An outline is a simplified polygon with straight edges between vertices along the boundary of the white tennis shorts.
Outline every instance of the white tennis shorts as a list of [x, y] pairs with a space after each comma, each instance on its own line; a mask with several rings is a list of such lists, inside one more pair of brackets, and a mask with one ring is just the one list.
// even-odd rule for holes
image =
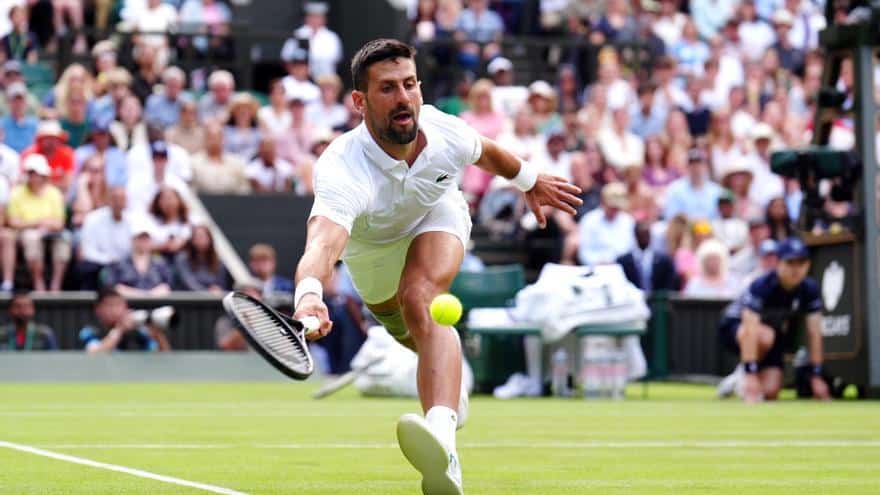
[[410, 233], [398, 240], [388, 243], [360, 243], [351, 239], [343, 259], [351, 274], [355, 286], [364, 302], [370, 304], [377, 304], [387, 301], [396, 295], [410, 244], [415, 237], [426, 232], [447, 232], [457, 237], [466, 251], [469, 240], [472, 226], [467, 204], [460, 194], [450, 194], [435, 205]]

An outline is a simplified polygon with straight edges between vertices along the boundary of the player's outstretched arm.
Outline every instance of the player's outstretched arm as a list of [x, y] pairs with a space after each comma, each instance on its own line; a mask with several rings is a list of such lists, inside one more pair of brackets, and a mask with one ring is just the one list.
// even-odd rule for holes
[[298, 265], [295, 277], [296, 287], [294, 298], [294, 318], [301, 319], [307, 316], [317, 316], [321, 322], [320, 330], [310, 335], [312, 339], [323, 337], [332, 329], [332, 323], [329, 319], [327, 308], [322, 299], [324, 285], [329, 283], [336, 262], [340, 257], [348, 240], [349, 235], [345, 228], [324, 216], [314, 216], [309, 222], [307, 228], [307, 239], [305, 251]]
[[823, 343], [821, 329], [821, 313], [815, 312], [809, 314], [806, 319], [806, 324], [810, 361], [813, 371], [813, 375], [811, 378], [811, 386], [814, 397], [821, 400], [830, 400], [830, 393], [828, 387], [822, 375], [822, 366], [824, 357]]
[[476, 163], [479, 167], [493, 174], [504, 177], [512, 181], [514, 185], [524, 192], [526, 201], [530, 209], [535, 215], [541, 228], [546, 227], [546, 217], [542, 209], [543, 206], [549, 206], [573, 215], [577, 212], [573, 208], [582, 204], [582, 200], [577, 196], [582, 191], [576, 186], [571, 184], [561, 177], [538, 173], [528, 164], [501, 147], [491, 139], [482, 137], [482, 155]]

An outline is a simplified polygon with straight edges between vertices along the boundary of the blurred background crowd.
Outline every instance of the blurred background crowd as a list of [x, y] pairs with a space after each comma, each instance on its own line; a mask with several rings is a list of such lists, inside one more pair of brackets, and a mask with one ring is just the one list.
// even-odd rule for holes
[[[530, 265], [621, 263], [632, 282], [646, 291], [673, 290], [697, 297], [734, 297], [752, 278], [775, 265], [775, 243], [791, 235], [804, 197], [797, 182], [772, 174], [768, 163], [773, 150], [809, 144], [824, 60], [818, 48], [818, 33], [825, 25], [824, 2], [809, 0], [401, 0], [409, 15], [409, 38], [426, 60], [425, 102], [457, 116], [543, 171], [567, 178], [582, 188], [584, 203], [575, 217], [554, 214], [547, 230], [540, 232], [518, 193], [471, 165], [459, 177], [478, 229], [495, 242], [537, 242], [544, 248], [529, 254]], [[306, 1], [302, 19], [276, 57], [285, 70], [261, 91], [241, 87], [240, 77], [212, 62], [236, 56], [231, 30], [234, 6], [217, 0], [6, 0], [0, 3], [0, 174], [2, 290], [112, 289], [127, 297], [163, 295], [173, 290], [227, 291], [233, 284], [215, 249], [210, 221], [191, 211], [189, 198], [201, 194], [311, 194], [314, 162], [334, 137], [361, 124], [351, 102], [344, 49], [341, 37], [327, 27], [329, 5]], [[262, 293], [290, 290], [289, 274], [274, 274], [275, 251], [256, 245], [247, 261]], [[538, 54], [548, 76], [534, 79], [529, 57], [505, 40], [526, 35], [550, 41]], [[823, 199], [824, 220], [813, 227], [817, 231], [845, 228], [850, 203]], [[834, 124], [830, 145], [848, 150], [854, 143], [852, 122], [842, 119]], [[62, 51], [76, 61], [47, 76], [44, 60]], [[844, 64], [836, 88], [852, 97], [852, 64]], [[176, 62], [185, 50], [201, 62], [184, 68]], [[469, 256], [468, 269], [480, 269], [481, 259]], [[356, 300], [343, 279], [341, 292]]]

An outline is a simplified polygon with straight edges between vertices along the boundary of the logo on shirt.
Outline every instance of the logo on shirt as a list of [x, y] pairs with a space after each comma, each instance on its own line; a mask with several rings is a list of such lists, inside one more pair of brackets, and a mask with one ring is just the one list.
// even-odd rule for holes
[[845, 284], [845, 271], [841, 265], [836, 261], [832, 261], [824, 270], [822, 278], [822, 293], [824, 306], [828, 312], [834, 311], [839, 303]]
[[435, 183], [440, 183], [446, 180], [450, 177], [449, 174], [445, 174], [445, 173], [435, 179]]

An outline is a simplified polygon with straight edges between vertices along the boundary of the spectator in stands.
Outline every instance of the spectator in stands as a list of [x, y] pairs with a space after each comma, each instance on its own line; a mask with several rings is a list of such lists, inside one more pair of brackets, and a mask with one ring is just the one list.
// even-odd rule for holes
[[133, 174], [129, 179], [127, 185], [128, 203], [130, 210], [141, 213], [147, 213], [150, 205], [161, 185], [167, 185], [172, 187], [182, 194], [188, 189], [186, 182], [170, 168], [169, 157], [169, 146], [163, 141], [154, 141], [148, 148], [150, 157], [140, 173]]
[[27, 114], [27, 105], [26, 100], [28, 93], [24, 84], [19, 82], [7, 86], [5, 91], [10, 113], [2, 117], [0, 121], [4, 138], [3, 143], [20, 153], [29, 147], [36, 137], [38, 121], [35, 116]]
[[737, 3], [733, 0], [693, 0], [690, 5], [692, 19], [701, 37], [705, 39], [712, 39], [721, 29], [735, 14], [734, 10]]
[[245, 172], [245, 162], [237, 156], [224, 151], [224, 140], [223, 127], [213, 123], [205, 126], [205, 150], [194, 156], [192, 161], [193, 177], [193, 187], [198, 193], [217, 194], [246, 194], [251, 190]]
[[744, 247], [748, 242], [748, 224], [745, 218], [751, 218], [736, 215], [736, 206], [737, 198], [730, 190], [724, 189], [719, 196], [718, 203], [718, 217], [711, 221], [714, 236], [726, 246], [730, 253], [734, 253]]
[[181, 102], [179, 121], [167, 130], [166, 137], [169, 143], [175, 144], [183, 148], [189, 153], [194, 155], [204, 150], [205, 133], [205, 129], [199, 122], [197, 104], [192, 100], [187, 99]]
[[44, 104], [43, 114], [47, 118], [57, 118], [58, 115], [66, 113], [66, 109], [67, 101], [71, 94], [80, 94], [85, 95], [87, 101], [92, 101], [94, 94], [93, 89], [94, 81], [89, 71], [82, 65], [77, 62], [68, 66], [64, 71], [55, 86], [52, 92], [47, 95]]
[[633, 285], [647, 293], [658, 291], [678, 291], [682, 285], [672, 259], [669, 255], [658, 251], [652, 247], [651, 234], [651, 224], [647, 222], [637, 222], [634, 229], [634, 234], [636, 242], [631, 251], [617, 258], [617, 263], [621, 265], [627, 278]]
[[779, 261], [778, 250], [779, 243], [772, 239], [765, 239], [759, 246], [757, 251], [758, 261], [757, 267], [752, 272], [741, 278], [742, 282], [741, 287], [746, 288], [756, 279], [765, 274], [776, 269]]
[[598, 160], [597, 168], [601, 167], [601, 157], [595, 144], [591, 144], [586, 147], [592, 147], [592, 151], [572, 152], [570, 158], [571, 182], [582, 190], [578, 197], [582, 200], [582, 204], [576, 207], [577, 214], [573, 216], [554, 211], [553, 219], [562, 236], [563, 242], [559, 263], [575, 265], [579, 243], [579, 222], [586, 214], [600, 206], [601, 200], [601, 186], [596, 179], [591, 161], [594, 163]]
[[51, 247], [52, 273], [49, 287], [52, 292], [60, 291], [66, 268], [69, 261], [71, 248], [68, 236], [64, 229], [65, 217], [64, 202], [62, 194], [57, 187], [49, 183], [51, 171], [49, 165], [44, 157], [38, 154], [32, 154], [23, 160], [23, 168], [27, 176], [25, 182], [15, 187], [11, 192], [7, 214], [7, 229], [2, 233], [3, 282], [0, 290], [11, 291], [16, 260], [16, 249], [20, 242], [33, 282], [34, 290], [46, 291], [44, 276], [44, 243], [49, 243]]
[[363, 312], [363, 303], [353, 286], [350, 275], [344, 264], [340, 261], [336, 264], [323, 297], [327, 304], [328, 311], [334, 322], [334, 329], [333, 336], [327, 339], [322, 339], [321, 346], [327, 351], [327, 372], [336, 375], [343, 374], [351, 370], [350, 363], [352, 359], [366, 339], [366, 330]]
[[622, 181], [626, 187], [628, 207], [626, 211], [637, 221], [646, 221], [651, 222], [656, 220], [659, 216], [658, 204], [653, 191], [647, 184], [644, 179], [643, 170], [642, 166], [629, 166], [624, 169], [620, 175]]
[[483, 60], [489, 60], [498, 55], [500, 48], [498, 44], [504, 33], [505, 28], [502, 18], [495, 12], [489, 9], [488, 0], [469, 0], [467, 3], [468, 7], [462, 10], [458, 19], [457, 30], [460, 34], [460, 38], [465, 42], [461, 47], [459, 55], [459, 63], [464, 67], [472, 70], [476, 68], [481, 59], [481, 54]]
[[165, 37], [161, 33], [166, 33], [176, 28], [178, 21], [178, 11], [176, 6], [160, 0], [142, 0], [138, 2], [127, 2], [120, 15], [123, 21], [121, 30], [148, 34], [142, 34], [136, 37], [138, 44], [150, 44], [154, 46], [164, 47], [166, 43]]
[[707, 133], [711, 117], [711, 110], [707, 103], [705, 89], [706, 85], [704, 76], [690, 76], [687, 80], [686, 86], [688, 99], [685, 104], [681, 109], [685, 114], [688, 128], [692, 136], [699, 138]]
[[73, 52], [77, 54], [82, 54], [86, 52], [88, 47], [86, 38], [83, 29], [84, 25], [83, 2], [80, 0], [52, 0], [53, 15], [56, 38], [52, 43], [57, 43], [61, 37], [66, 36], [68, 32], [68, 26], [65, 25], [65, 17], [71, 21], [70, 29], [75, 37], [75, 41], [73, 45]]
[[537, 131], [532, 114], [527, 107], [522, 107], [515, 115], [512, 122], [512, 127], [508, 130], [502, 132], [498, 137], [498, 142], [502, 147], [524, 160], [530, 160], [539, 154], [545, 146], [545, 139]]
[[229, 110], [230, 116], [224, 128], [224, 135], [225, 151], [236, 155], [244, 160], [249, 160], [255, 156], [262, 136], [258, 127], [257, 114], [260, 105], [255, 98], [248, 93], [239, 93], [232, 99]]
[[74, 159], [77, 170], [81, 172], [84, 165], [88, 160], [94, 157], [100, 158], [103, 165], [103, 173], [108, 186], [124, 186], [127, 181], [127, 165], [126, 156], [112, 141], [109, 131], [109, 122], [92, 122], [89, 138], [87, 142], [75, 150]]
[[80, 146], [84, 142], [90, 131], [90, 122], [87, 115], [88, 109], [88, 102], [81, 91], [72, 91], [65, 110], [63, 114], [59, 112], [60, 124], [62, 128], [68, 137], [68, 144], [73, 148]]
[[321, 92], [320, 100], [306, 105], [306, 120], [319, 127], [330, 129], [336, 128], [345, 124], [348, 119], [348, 111], [344, 105], [339, 102], [340, 95], [343, 88], [341, 79], [335, 74], [326, 74], [316, 78], [316, 82]]
[[667, 159], [668, 155], [672, 154], [675, 150], [666, 150], [661, 140], [658, 136], [652, 136], [645, 141], [645, 164], [643, 172], [643, 176], [646, 183], [654, 192], [657, 198], [658, 206], [663, 204], [667, 188], [672, 182], [679, 178], [679, 174], [674, 168], [669, 166]]
[[728, 267], [729, 257], [727, 247], [716, 239], [710, 239], [702, 242], [696, 253], [697, 263], [697, 273], [689, 280], [684, 290], [684, 295], [697, 298], [734, 298], [739, 288], [739, 281], [730, 275]]
[[665, 45], [667, 51], [671, 49], [681, 37], [683, 28], [689, 17], [680, 10], [680, 2], [677, 0], [660, 0], [660, 11], [653, 23], [652, 29], [655, 35], [662, 39]]
[[[9, 60], [2, 64], [2, 88], [8, 88], [17, 83], [21, 83], [27, 88], [27, 82], [22, 73], [22, 63], [16, 60]], [[36, 115], [40, 112], [41, 104], [33, 94], [25, 92], [25, 114]], [[5, 92], [0, 92], [0, 113], [4, 114], [9, 112], [9, 105], [7, 96]]]
[[767, 205], [764, 215], [765, 221], [769, 228], [769, 237], [780, 242], [794, 235], [794, 226], [792, 225], [785, 201], [783, 197], [778, 197], [771, 200]]
[[294, 95], [288, 100], [292, 118], [291, 125], [278, 142], [278, 152], [279, 156], [291, 163], [297, 171], [306, 163], [313, 161], [314, 157], [310, 153], [310, 149], [316, 137], [323, 131], [306, 119], [305, 109], [306, 101], [298, 95]]
[[4, 60], [12, 60], [34, 64], [38, 61], [39, 42], [35, 34], [29, 31], [29, 18], [27, 10], [24, 5], [13, 5], [8, 14], [11, 22], [12, 30], [0, 40], [0, 51], [4, 56]]
[[125, 187], [117, 186], [110, 189], [109, 204], [94, 210], [85, 215], [79, 237], [80, 241], [79, 246], [80, 261], [77, 270], [81, 290], [98, 290], [98, 275], [102, 269], [110, 265], [121, 261], [129, 256], [131, 252], [131, 229], [132, 213], [127, 210], [127, 197]]
[[336, 128], [332, 129], [335, 132], [344, 133], [354, 129], [361, 124], [363, 120], [363, 116], [357, 109], [354, 104], [351, 90], [348, 90], [343, 98], [343, 104], [347, 110], [348, 114], [348, 119], [344, 124]]
[[591, 27], [594, 35], [601, 34], [601, 36], [592, 40], [611, 43], [623, 43], [635, 41], [638, 33], [638, 25], [635, 17], [631, 12], [629, 3], [624, 0], [607, 0], [605, 11]]
[[579, 223], [579, 240], [578, 257], [581, 264], [586, 265], [597, 265], [613, 263], [621, 256], [631, 250], [635, 242], [634, 233], [635, 220], [625, 211], [628, 206], [626, 198], [626, 187], [621, 183], [615, 182], [604, 185], [601, 195], [601, 207], [597, 208], [583, 216]]
[[98, 155], [92, 155], [84, 164], [76, 178], [74, 185], [71, 190], [72, 195], [70, 224], [75, 230], [81, 226], [85, 216], [92, 211], [107, 205], [109, 201], [109, 188], [105, 173], [106, 167], [102, 157]]
[[117, 113], [117, 119], [110, 124], [109, 131], [115, 141], [121, 150], [128, 151], [134, 147], [140, 145], [144, 145], [148, 142], [146, 125], [142, 118], [142, 107], [140, 102], [137, 97], [133, 95], [129, 95], [123, 99]]
[[751, 273], [758, 269], [759, 263], [759, 253], [761, 244], [769, 238], [769, 228], [763, 219], [751, 219], [748, 223], [748, 242], [731, 256], [730, 263], [730, 270], [733, 275], [741, 280], [746, 278]]
[[96, 43], [92, 48], [91, 53], [95, 76], [93, 91], [96, 96], [104, 96], [108, 91], [106, 78], [109, 73], [117, 67], [117, 49], [115, 43], [111, 40], [104, 40]]
[[207, 36], [196, 36], [192, 38], [192, 43], [199, 53], [205, 55], [212, 54], [221, 58], [230, 55], [229, 34], [229, 25], [232, 19], [232, 13], [226, 4], [217, 0], [185, 0], [181, 6], [179, 20], [182, 31], [186, 33], [203, 34]]
[[152, 43], [139, 43], [134, 50], [134, 56], [137, 70], [135, 71], [132, 83], [132, 91], [139, 100], [142, 105], [145, 104], [148, 97], [153, 94], [153, 89], [160, 81], [161, 77], [161, 73], [164, 68], [164, 60], [158, 60], [159, 53], [162, 48]]
[[275, 140], [265, 136], [261, 141], [259, 151], [256, 158], [248, 164], [245, 173], [250, 182], [251, 189], [258, 193], [276, 193], [291, 192], [295, 175], [293, 165], [277, 156]]
[[278, 141], [291, 125], [291, 116], [288, 104], [286, 93], [281, 79], [275, 79], [270, 83], [269, 90], [269, 104], [259, 109], [257, 117], [262, 135]]
[[57, 121], [43, 121], [38, 125], [34, 143], [22, 152], [22, 160], [32, 155], [42, 155], [46, 160], [50, 168], [51, 183], [59, 189], [65, 195], [71, 184], [75, 167], [73, 156], [73, 149], [66, 145], [67, 135]]
[[557, 111], [557, 106], [558, 102], [556, 92], [546, 81], [539, 80], [532, 83], [529, 87], [528, 105], [533, 113], [538, 131], [543, 134], [547, 134], [562, 127], [561, 118]]
[[23, 292], [16, 292], [10, 298], [8, 311], [11, 322], [0, 326], [0, 351], [49, 351], [58, 349], [58, 343], [54, 332], [49, 326], [33, 321], [35, 314], [35, 306], [30, 294]]
[[640, 137], [629, 131], [629, 110], [623, 107], [613, 109], [612, 114], [613, 120], [611, 126], [603, 129], [598, 133], [597, 140], [606, 163], [612, 166], [619, 172], [629, 167], [642, 167], [644, 162], [644, 143]]
[[198, 104], [198, 114], [199, 118], [202, 122], [206, 122], [210, 120], [218, 123], [222, 123], [227, 121], [229, 117], [229, 107], [232, 101], [235, 89], [235, 81], [233, 75], [229, 72], [225, 70], [218, 70], [211, 73], [208, 79], [208, 92], [201, 97]]
[[192, 179], [191, 156], [184, 148], [173, 143], [169, 143], [163, 139], [165, 134], [165, 129], [159, 125], [146, 125], [147, 141], [133, 146], [128, 152], [126, 156], [132, 176], [151, 171], [151, 146], [158, 142], [162, 142], [165, 146], [168, 158], [167, 171], [184, 183], [189, 183]]
[[116, 351], [171, 351], [171, 346], [163, 330], [155, 324], [140, 322], [129, 308], [125, 296], [118, 292], [111, 289], [106, 289], [99, 292], [95, 305], [96, 324], [87, 326], [80, 330], [78, 337], [80, 344], [87, 353], [92, 354], [106, 353]]
[[173, 66], [165, 69], [162, 74], [163, 87], [161, 91], [149, 95], [146, 102], [144, 117], [147, 122], [160, 125], [167, 128], [175, 125], [179, 122], [181, 107], [190, 97], [184, 90], [186, 82], [186, 74], [179, 67]]
[[541, 172], [562, 177], [567, 181], [570, 181], [572, 177], [571, 168], [571, 154], [565, 150], [565, 135], [557, 131], [549, 134], [546, 139], [546, 144], [536, 155], [532, 157], [532, 162]]
[[210, 228], [204, 224], [197, 224], [192, 227], [192, 234], [184, 249], [177, 254], [174, 260], [174, 265], [177, 276], [176, 288], [180, 290], [195, 291], [208, 291], [218, 294], [224, 294], [229, 288], [230, 277], [220, 260], [216, 251]]
[[740, 3], [738, 17], [739, 22], [738, 29], [740, 51], [747, 61], [753, 62], [759, 60], [769, 47], [773, 45], [776, 40], [776, 36], [772, 28], [766, 21], [759, 18], [757, 10], [755, 6], [755, 0], [745, 0]]
[[294, 96], [301, 99], [306, 103], [312, 103], [320, 100], [320, 90], [309, 78], [308, 52], [298, 44], [290, 45], [293, 40], [289, 40], [285, 45], [285, 49], [282, 53], [282, 58], [286, 65], [288, 75], [281, 79], [289, 102]]
[[731, 114], [725, 107], [712, 112], [708, 133], [708, 138], [713, 177], [722, 178], [724, 168], [734, 163], [744, 162], [748, 156], [743, 143], [738, 141], [734, 135], [731, 123]]
[[654, 96], [656, 89], [652, 84], [643, 84], [639, 86], [637, 94], [638, 100], [635, 110], [631, 112], [629, 130], [635, 135], [644, 140], [662, 133], [664, 124], [666, 119], [666, 114], [663, 107], [653, 105]]
[[133, 94], [131, 93], [132, 78], [129, 72], [125, 69], [121, 67], [114, 67], [103, 74], [103, 84], [106, 90], [105, 94], [99, 98], [94, 102], [91, 114], [91, 118], [95, 121], [110, 122], [119, 118], [118, 112], [122, 106], [124, 100]]
[[137, 218], [131, 220], [131, 254], [125, 258], [104, 268], [100, 273], [101, 287], [109, 289], [113, 289], [126, 298], [162, 296], [169, 294], [172, 281], [172, 273], [170, 267], [163, 257], [153, 255], [153, 241], [152, 236], [153, 228], [150, 221], [145, 218]]
[[752, 170], [744, 160], [741, 159], [737, 162], [729, 162], [719, 167], [719, 171], [720, 185], [729, 190], [734, 197], [735, 205], [734, 215], [743, 219], [749, 219], [759, 217], [762, 213], [759, 205], [754, 202], [749, 194], [751, 186], [754, 182], [754, 175]]
[[326, 75], [335, 74], [337, 65], [343, 58], [343, 48], [341, 40], [337, 34], [326, 27], [326, 17], [328, 10], [328, 3], [311, 1], [306, 3], [304, 7], [305, 15], [305, 24], [294, 31], [294, 40], [308, 40], [309, 50], [308, 54], [310, 75], [315, 79]]
[[453, 91], [452, 93], [439, 98], [434, 104], [440, 110], [451, 115], [459, 116], [468, 109], [468, 98], [474, 79], [474, 74], [469, 71], [465, 71], [456, 79]]
[[154, 224], [151, 234], [155, 251], [165, 256], [167, 260], [173, 259], [175, 255], [183, 249], [190, 240], [192, 227], [189, 222], [188, 209], [177, 189], [167, 185], [160, 185], [158, 190], [150, 206], [149, 212]]
[[793, 45], [789, 35], [792, 29], [794, 18], [791, 12], [784, 9], [779, 9], [773, 14], [772, 19], [775, 31], [776, 42], [772, 45], [771, 49], [775, 50], [778, 55], [781, 67], [792, 74], [799, 74], [803, 73], [805, 60], [805, 52], [799, 48]]
[[270, 297], [272, 294], [279, 293], [289, 294], [293, 289], [293, 284], [291, 280], [285, 277], [276, 274], [276, 253], [274, 248], [267, 244], [259, 243], [253, 245], [249, 251], [249, 267], [254, 277], [256, 277], [261, 285], [260, 291], [264, 297]]
[[688, 162], [687, 175], [675, 181], [668, 187], [663, 217], [669, 219], [679, 214], [683, 214], [693, 220], [706, 219], [714, 219], [717, 215], [717, 202], [722, 188], [708, 178], [708, 168], [705, 151], [695, 148], [688, 153]]
[[525, 104], [529, 96], [529, 90], [525, 87], [520, 85], [516, 85], [514, 81], [513, 64], [509, 59], [502, 57], [496, 57], [487, 65], [487, 71], [494, 84], [492, 91], [493, 108], [503, 113], [509, 117], [513, 117]]

